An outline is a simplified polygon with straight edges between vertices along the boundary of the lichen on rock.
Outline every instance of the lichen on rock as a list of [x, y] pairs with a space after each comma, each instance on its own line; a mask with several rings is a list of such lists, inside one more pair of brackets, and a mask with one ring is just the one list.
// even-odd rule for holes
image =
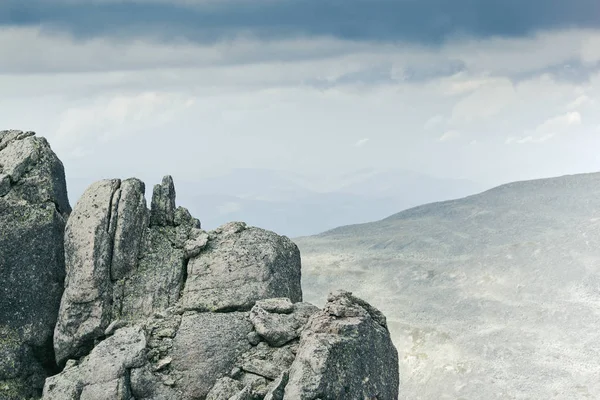
[[57, 317], [65, 273], [63, 242], [65, 221], [71, 210], [68, 200], [63, 166], [45, 139], [30, 132], [13, 130], [0, 132], [0, 399], [32, 398], [39, 396], [46, 376], [56, 372], [53, 353], [52, 336]]

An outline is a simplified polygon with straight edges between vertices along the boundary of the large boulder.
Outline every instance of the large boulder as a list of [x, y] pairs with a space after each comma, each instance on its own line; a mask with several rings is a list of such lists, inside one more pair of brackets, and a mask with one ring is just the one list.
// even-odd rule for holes
[[288, 299], [285, 298], [281, 299], [271, 299], [258, 301], [251, 311], [250, 318], [257, 332], [270, 346], [279, 347], [299, 337], [310, 316], [320, 310], [315, 306], [308, 303], [298, 303], [292, 304]]
[[205, 248], [200, 255], [189, 261], [187, 276], [187, 282], [183, 293], [182, 306], [187, 310], [216, 311], [239, 310], [250, 310], [258, 300], [279, 297], [289, 298], [293, 302], [302, 301], [300, 253], [297, 246], [288, 238], [259, 228], [247, 227], [245, 223], [234, 222], [225, 225], [212, 232]]
[[56, 371], [52, 343], [52, 334], [57, 317], [65, 273], [63, 238], [66, 219], [71, 210], [68, 200], [63, 166], [44, 138], [35, 136], [34, 132], [10, 131], [0, 131], [0, 399], [21, 399], [40, 395], [45, 376]]
[[132, 398], [130, 380], [131, 370], [143, 366], [146, 361], [146, 339], [143, 330], [138, 327], [126, 327], [118, 330], [111, 336], [97, 345], [90, 354], [78, 361], [69, 363], [62, 373], [47, 379], [43, 393], [44, 399], [51, 400], [84, 399], [105, 399], [124, 400]]
[[386, 400], [394, 400], [398, 399], [399, 378], [398, 353], [391, 340], [384, 315], [364, 301], [355, 297], [349, 292], [340, 291], [329, 295], [328, 301], [323, 310], [313, 316], [302, 333], [297, 355], [289, 371], [289, 379], [285, 389], [284, 400], [313, 400], [318, 398], [324, 400], [344, 399], [353, 400], [373, 399]]
[[[361, 400], [367, 399], [394, 400], [398, 398], [399, 381], [398, 368], [398, 354], [391, 341], [384, 315], [366, 302], [348, 292], [341, 291], [331, 293], [324, 308], [320, 311], [314, 306], [304, 303], [293, 304], [285, 299], [270, 299], [257, 302], [250, 314], [250, 319], [259, 335], [258, 344], [250, 334], [249, 340], [253, 346], [238, 358], [235, 369], [229, 375], [218, 380], [209, 393], [209, 398], [223, 400], [240, 399], [289, 400], [334, 400], [338, 399]], [[287, 337], [274, 343], [272, 338]]]

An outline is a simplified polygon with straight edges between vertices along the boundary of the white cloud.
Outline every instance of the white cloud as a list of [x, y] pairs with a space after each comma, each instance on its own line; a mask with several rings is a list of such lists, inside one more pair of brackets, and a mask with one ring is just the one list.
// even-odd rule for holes
[[426, 121], [424, 125], [424, 129], [429, 130], [433, 129], [442, 124], [445, 118], [441, 115], [437, 115], [430, 118]]
[[580, 108], [587, 105], [593, 104], [595, 101], [593, 100], [588, 96], [584, 94], [579, 96], [574, 100], [567, 105], [567, 109], [571, 110]]
[[82, 157], [92, 151], [95, 143], [113, 141], [125, 135], [129, 135], [144, 129], [155, 128], [168, 123], [173, 120], [178, 112], [193, 105], [195, 101], [188, 96], [184, 96], [170, 93], [148, 92], [144, 92], [136, 94], [120, 94], [113, 97], [107, 97], [96, 99], [95, 101], [67, 108], [59, 117], [58, 127], [55, 133], [51, 135], [52, 145], [58, 149], [68, 152], [72, 157]]
[[546, 132], [551, 133], [557, 131], [563, 130], [563, 129], [573, 125], [579, 125], [582, 121], [580, 112], [574, 111], [565, 114], [550, 118], [538, 126], [535, 130], [536, 132], [541, 133]]
[[441, 141], [448, 141], [456, 139], [461, 137], [461, 136], [460, 132], [452, 130], [446, 132], [442, 135], [440, 137], [438, 140]]
[[519, 144], [532, 143], [543, 143], [565, 132], [571, 127], [582, 123], [581, 115], [579, 112], [573, 111], [564, 114], [549, 118], [540, 124], [534, 129], [529, 131], [525, 131], [525, 136], [520, 138], [512, 136], [507, 139], [505, 144], [510, 144], [515, 143]]
[[509, 137], [505, 142], [506, 144], [510, 144], [517, 143], [515, 144], [537, 143], [543, 143], [549, 140], [555, 136], [555, 134], [546, 134], [546, 135], [538, 137], [534, 137], [530, 135], [518, 138], [519, 137]]
[[359, 140], [353, 145], [356, 147], [362, 147], [367, 144], [368, 141], [369, 143], [369, 138], [364, 138]]
[[452, 113], [452, 121], [455, 123], [469, 123], [478, 120], [491, 118], [499, 113], [516, 99], [516, 91], [510, 79], [504, 78], [497, 78], [497, 79], [481, 82], [469, 95], [458, 102], [454, 107]]
[[485, 73], [481, 76], [473, 76], [466, 72], [461, 72], [446, 79], [442, 91], [444, 94], [449, 96], [466, 95], [474, 92], [485, 86], [493, 85], [495, 82], [494, 78], [487, 77]]

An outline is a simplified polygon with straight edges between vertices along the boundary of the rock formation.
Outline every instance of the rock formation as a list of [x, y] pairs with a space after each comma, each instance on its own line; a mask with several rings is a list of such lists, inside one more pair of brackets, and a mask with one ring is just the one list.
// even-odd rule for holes
[[393, 399], [398, 397], [399, 374], [393, 366], [398, 365], [398, 355], [390, 339], [385, 318], [382, 313], [362, 300], [355, 297], [349, 292], [340, 291], [329, 295], [328, 301], [323, 310], [312, 318], [302, 333], [298, 353], [290, 369], [284, 397], [291, 399], [327, 399], [332, 398], [357, 399]]
[[33, 132], [11, 131], [0, 131], [0, 399], [19, 399], [40, 395], [46, 375], [56, 372], [52, 342], [52, 333], [56, 322], [65, 272], [63, 242], [65, 220], [71, 209], [68, 201], [63, 166], [44, 138], [36, 137]]
[[[175, 206], [176, 190], [170, 175], [154, 187], [150, 209], [146, 205], [144, 183], [134, 178], [102, 180], [91, 185], [78, 201], [65, 224], [65, 216], [69, 211], [61, 166], [42, 139], [36, 139], [41, 155], [35, 157], [21, 151], [0, 152], [1, 172], [9, 177], [9, 189], [0, 200], [0, 218], [12, 218], [14, 226], [0, 240], [11, 240], [7, 247], [1, 247], [2, 272], [16, 287], [31, 286], [34, 272], [43, 274], [32, 286], [38, 295], [24, 299], [8, 285], [3, 286], [1, 329], [7, 330], [0, 343], [0, 384], [10, 385], [16, 397], [39, 396], [43, 384], [43, 400], [137, 399], [288, 400], [370, 399], [389, 400], [398, 398], [398, 355], [392, 344], [384, 316], [370, 305], [346, 292], [332, 293], [323, 310], [302, 301], [300, 251], [289, 238], [235, 221], [207, 233], [185, 208]], [[42, 155], [56, 164], [44, 163], [15, 168], [9, 161], [23, 154], [26, 160], [42, 160]], [[20, 219], [38, 209], [44, 210], [45, 223]], [[35, 140], [23, 133], [9, 133], [10, 141]], [[28, 235], [33, 242], [22, 250], [17, 235]], [[17, 281], [15, 270], [23, 269], [26, 281]], [[40, 186], [38, 191], [25, 187], [28, 181]], [[31, 383], [32, 391], [22, 389]]]

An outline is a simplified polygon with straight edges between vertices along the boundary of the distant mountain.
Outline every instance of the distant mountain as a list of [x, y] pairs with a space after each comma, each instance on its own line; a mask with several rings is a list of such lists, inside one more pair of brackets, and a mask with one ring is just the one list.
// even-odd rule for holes
[[[465, 179], [456, 179], [438, 178], [417, 172], [401, 170], [387, 170], [365, 169], [339, 177], [339, 182], [347, 182], [335, 190], [339, 192], [360, 195], [370, 195], [375, 194], [380, 197], [410, 198], [411, 201], [417, 201], [416, 206], [425, 202], [452, 199], [464, 196], [468, 194], [474, 194], [484, 189], [482, 185]], [[440, 199], [440, 195], [445, 198]]]
[[[363, 169], [339, 176], [307, 176], [291, 172], [262, 169], [234, 169], [222, 175], [193, 181], [180, 179], [175, 175], [178, 203], [188, 205], [191, 212], [200, 218], [205, 229], [213, 229], [229, 221], [243, 221], [290, 237], [311, 235], [349, 223], [361, 223], [380, 219], [394, 212], [428, 202], [457, 198], [484, 190], [482, 185], [466, 180], [441, 179], [408, 171]], [[112, 176], [98, 176], [88, 179], [80, 175], [67, 176], [70, 200], [74, 205], [79, 197], [91, 182]], [[145, 181], [156, 181], [162, 178], [137, 174]], [[150, 197], [152, 188], [146, 189], [146, 195]]]
[[600, 399], [600, 254], [600, 173], [512, 183], [461, 199], [428, 204], [406, 210], [376, 222], [339, 227], [315, 236], [294, 239], [302, 252], [305, 300], [321, 304], [330, 288], [345, 287], [369, 299], [386, 314], [394, 340], [400, 354], [401, 399]]
[[484, 188], [480, 185], [466, 180], [447, 180], [404, 171], [386, 171], [364, 170], [338, 177], [329, 178], [305, 176], [288, 172], [259, 169], [235, 169], [221, 176], [195, 181], [182, 181], [175, 178], [178, 185], [178, 198], [182, 204], [187, 204], [194, 215], [199, 215], [204, 228], [212, 229], [226, 222], [240, 220], [292, 237], [315, 234], [348, 223], [360, 223], [382, 218], [398, 210], [429, 202], [450, 199], [476, 193]]

